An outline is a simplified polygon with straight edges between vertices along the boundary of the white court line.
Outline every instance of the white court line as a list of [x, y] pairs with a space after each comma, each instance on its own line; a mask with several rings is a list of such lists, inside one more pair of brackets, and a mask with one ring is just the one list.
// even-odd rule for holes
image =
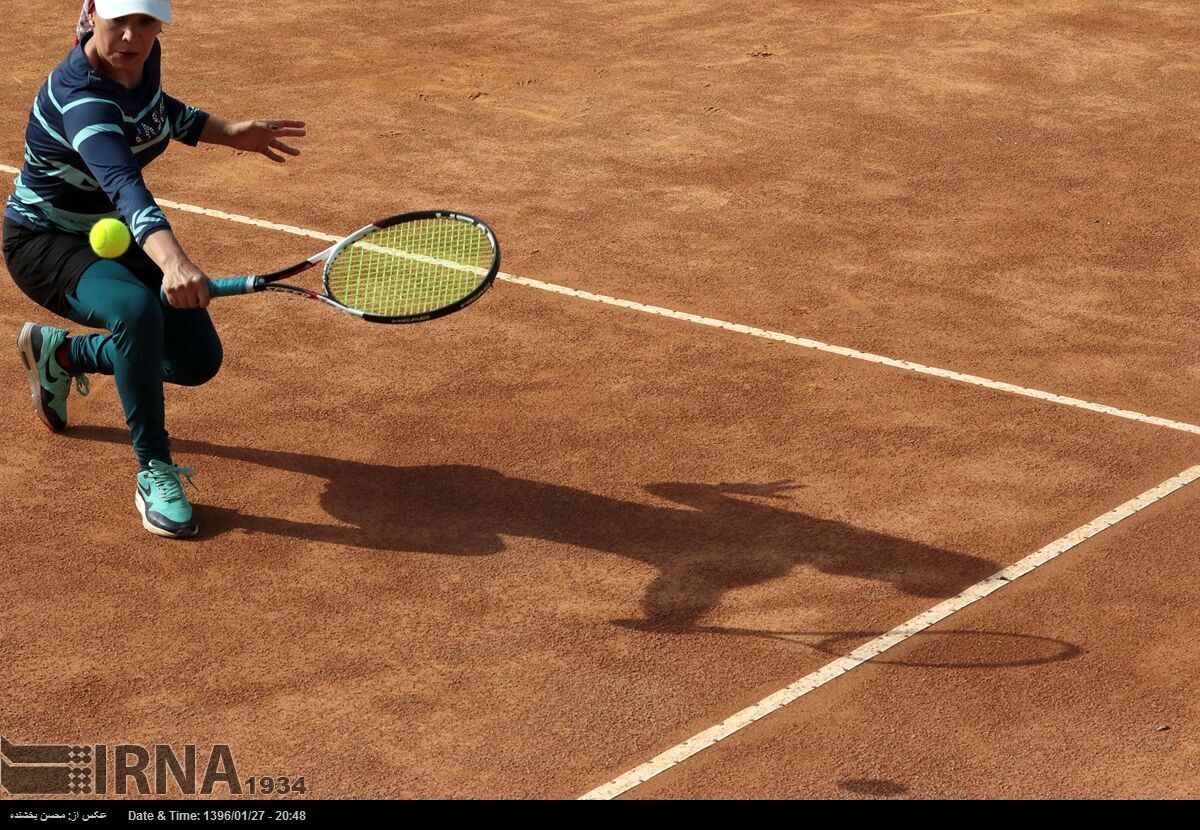
[[[579, 290], [500, 272], [497, 278], [512, 283], [567, 296], [729, 331], [877, 364], [1049, 402], [1134, 421], [1200, 435], [1200, 426], [1136, 412], [1012, 384], [879, 355], [777, 332]], [[158, 198], [159, 205], [181, 211], [330, 242], [339, 241], [342, 237]], [[0, 165], [0, 171], [15, 174], [19, 172], [16, 168]]]
[[[581, 799], [611, 799], [633, 788], [912, 637], [1141, 510], [1200, 478], [1200, 465], [1187, 470], [1070, 533], [968, 589], [930, 609], [790, 685], [609, 782], [583, 795]], [[1024, 387], [837, 346], [808, 339], [551, 284], [501, 272], [498, 279], [572, 297], [712, 327], [928, 375], [1199, 435], [1200, 426], [1193, 425]], [[173, 209], [335, 243], [342, 237], [160, 199], [159, 204]], [[18, 170], [0, 164], [0, 170], [14, 174]]]
[[596, 294], [501, 273], [501, 278], [514, 283], [597, 302], [721, 329], [896, 368], [1019, 395], [1117, 417], [1200, 435], [1200, 426], [1122, 409], [1003, 382], [887, 357], [772, 331]]
[[612, 799], [630, 790], [824, 685], [1036, 569], [1083, 542], [1200, 478], [1200, 464], [1179, 474], [1057, 540], [951, 598], [935, 606], [734, 715], [580, 797], [589, 800]]

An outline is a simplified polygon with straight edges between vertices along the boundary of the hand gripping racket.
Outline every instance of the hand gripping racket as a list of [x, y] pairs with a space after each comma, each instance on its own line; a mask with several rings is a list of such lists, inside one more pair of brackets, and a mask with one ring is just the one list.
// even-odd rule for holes
[[[354, 316], [376, 323], [411, 323], [429, 320], [460, 310], [478, 299], [492, 284], [499, 270], [500, 250], [493, 231], [480, 219], [452, 211], [423, 211], [398, 215], [366, 226], [305, 261], [268, 274], [225, 278], [208, 281], [211, 298], [267, 291], [279, 291], [316, 299]], [[278, 281], [308, 270], [324, 261], [322, 282], [324, 294]]]

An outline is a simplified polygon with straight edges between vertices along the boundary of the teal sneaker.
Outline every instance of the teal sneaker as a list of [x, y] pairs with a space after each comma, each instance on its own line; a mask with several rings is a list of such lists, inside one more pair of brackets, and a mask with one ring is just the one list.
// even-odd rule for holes
[[[18, 336], [18, 350], [27, 374], [31, 392], [32, 403], [38, 416], [52, 431], [61, 432], [67, 427], [67, 398], [70, 392], [72, 376], [60, 366], [55, 356], [56, 352], [67, 336], [67, 330], [26, 322]], [[80, 374], [74, 377], [76, 386], [81, 396], [87, 396], [89, 388], [87, 375]]]
[[149, 469], [138, 471], [135, 501], [145, 528], [150, 532], [160, 536], [176, 538], [196, 536], [198, 529], [193, 519], [193, 512], [184, 490], [181, 478], [185, 478], [194, 487], [192, 480], [193, 470], [171, 465], [158, 460], [150, 460]]

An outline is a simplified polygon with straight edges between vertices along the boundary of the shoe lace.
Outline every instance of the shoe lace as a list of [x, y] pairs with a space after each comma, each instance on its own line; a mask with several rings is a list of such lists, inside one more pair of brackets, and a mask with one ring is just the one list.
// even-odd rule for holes
[[161, 493], [164, 501], [173, 502], [183, 499], [185, 495], [180, 477], [186, 478], [191, 487], [198, 491], [198, 487], [194, 483], [192, 477], [194, 470], [164, 463], [156, 460], [151, 460], [149, 467], [150, 476]]
[[75, 386], [80, 396], [88, 396], [90, 389], [90, 382], [87, 375], [82, 373], [74, 376]]

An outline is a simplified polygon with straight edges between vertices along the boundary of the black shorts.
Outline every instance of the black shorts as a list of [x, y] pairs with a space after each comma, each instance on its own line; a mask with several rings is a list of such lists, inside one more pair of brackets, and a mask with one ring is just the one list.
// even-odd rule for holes
[[[3, 221], [3, 256], [12, 279], [23, 292], [38, 304], [60, 316], [66, 317], [65, 298], [74, 288], [85, 271], [101, 259], [92, 249], [86, 236], [59, 232], [29, 229], [6, 217]], [[156, 290], [161, 286], [162, 276], [160, 269], [137, 244], [131, 244], [129, 250], [116, 260], [149, 287]]]

